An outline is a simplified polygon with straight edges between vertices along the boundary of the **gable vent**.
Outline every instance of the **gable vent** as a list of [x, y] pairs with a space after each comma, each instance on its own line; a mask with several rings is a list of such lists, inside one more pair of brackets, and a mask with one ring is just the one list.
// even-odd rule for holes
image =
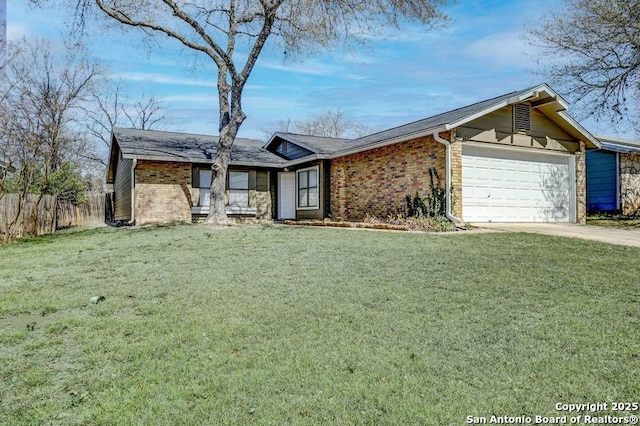
[[531, 108], [530, 104], [521, 103], [513, 105], [513, 129], [514, 133], [523, 133], [529, 135], [531, 132]]

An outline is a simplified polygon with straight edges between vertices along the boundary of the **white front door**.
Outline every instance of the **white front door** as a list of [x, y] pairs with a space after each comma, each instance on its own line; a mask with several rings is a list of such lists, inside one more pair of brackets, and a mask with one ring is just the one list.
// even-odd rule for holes
[[573, 156], [567, 154], [547, 153], [532, 149], [524, 150], [494, 147], [483, 147], [475, 145], [467, 145], [463, 147], [462, 166], [462, 200], [463, 220], [470, 222], [570, 222], [575, 221], [575, 171]]
[[296, 215], [295, 200], [295, 182], [296, 176], [295, 172], [280, 172], [278, 175], [278, 220], [295, 219]]

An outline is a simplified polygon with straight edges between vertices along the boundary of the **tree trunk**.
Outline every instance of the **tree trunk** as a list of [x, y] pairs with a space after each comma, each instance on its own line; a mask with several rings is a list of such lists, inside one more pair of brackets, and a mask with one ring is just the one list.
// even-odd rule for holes
[[212, 167], [212, 180], [210, 190], [210, 205], [208, 217], [205, 223], [210, 224], [225, 224], [229, 222], [226, 212], [226, 204], [225, 200], [226, 190], [226, 182], [227, 172], [231, 156], [231, 151], [237, 132], [242, 121], [237, 122], [232, 121], [223, 127], [219, 137], [218, 149]]
[[220, 119], [218, 149], [212, 167], [212, 180], [210, 190], [210, 206], [206, 224], [225, 224], [229, 222], [226, 213], [226, 204], [225, 200], [226, 190], [226, 181], [228, 166], [230, 161], [232, 148], [239, 129], [246, 117], [241, 107], [241, 98], [244, 80], [234, 79], [233, 86], [229, 85], [226, 80], [228, 67], [219, 64], [218, 77], [218, 84], [220, 115]]
[[226, 204], [225, 200], [226, 188], [226, 178], [228, 166], [230, 160], [231, 146], [227, 147], [221, 143], [212, 167], [212, 180], [210, 190], [210, 205], [208, 217], [205, 223], [210, 224], [225, 224], [229, 222], [226, 214]]

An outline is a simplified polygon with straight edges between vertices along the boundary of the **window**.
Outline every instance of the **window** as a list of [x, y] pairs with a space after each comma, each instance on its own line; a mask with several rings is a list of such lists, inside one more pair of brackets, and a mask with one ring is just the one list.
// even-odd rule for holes
[[228, 206], [233, 207], [249, 207], [249, 172], [229, 171], [229, 183], [228, 187], [229, 189]]
[[198, 177], [199, 199], [198, 206], [203, 207], [209, 207], [210, 203], [210, 188], [212, 180], [212, 173], [211, 169], [202, 169], [198, 169]]
[[313, 209], [319, 207], [319, 189], [318, 180], [319, 168], [315, 167], [309, 169], [305, 169], [297, 171], [297, 207], [300, 209]]
[[[249, 189], [254, 190], [259, 186], [268, 191], [269, 175], [267, 171], [246, 171], [229, 170], [227, 174], [227, 179], [225, 195], [226, 201], [226, 210], [227, 214], [255, 214], [257, 209], [249, 207]], [[193, 167], [192, 176], [192, 185], [194, 189], [198, 191], [194, 196], [194, 202], [192, 209], [192, 214], [207, 214], [211, 203], [210, 192], [210, 188], [212, 180], [212, 171], [209, 165], [198, 165]]]

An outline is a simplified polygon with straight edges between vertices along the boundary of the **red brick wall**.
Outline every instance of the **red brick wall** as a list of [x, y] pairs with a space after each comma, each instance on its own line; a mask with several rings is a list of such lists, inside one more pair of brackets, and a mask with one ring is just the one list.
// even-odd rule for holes
[[191, 178], [192, 168], [190, 163], [181, 163], [150, 161], [139, 160], [135, 170], [135, 223], [139, 225], [147, 223], [186, 222], [191, 222]]
[[[445, 171], [446, 157], [445, 146], [435, 141], [429, 136], [341, 157], [331, 161], [331, 215], [336, 218], [360, 221], [367, 213], [379, 217], [385, 217], [403, 210], [405, 195], [415, 195], [416, 191], [422, 196], [429, 194], [429, 167], [436, 167], [443, 188], [445, 184]], [[441, 136], [448, 139], [448, 133]]]

